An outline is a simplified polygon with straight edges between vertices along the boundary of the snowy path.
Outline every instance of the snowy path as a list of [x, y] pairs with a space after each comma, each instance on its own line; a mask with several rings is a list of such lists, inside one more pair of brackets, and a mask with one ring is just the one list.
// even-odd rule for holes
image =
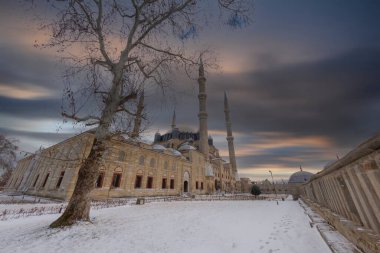
[[298, 203], [293, 201], [276, 202], [272, 201], [216, 201], [212, 202], [186, 202], [152, 203], [140, 206], [125, 206], [93, 211], [94, 223], [78, 225], [68, 229], [60, 230], [46, 228], [58, 215], [48, 215], [18, 219], [14, 220], [0, 221], [0, 252], [113, 252], [160, 252], [165, 253], [190, 252], [194, 253], [231, 252], [239, 252], [256, 253], [260, 252], [319, 253], [327, 253], [331, 252], [315, 228], [310, 227], [308, 218]]

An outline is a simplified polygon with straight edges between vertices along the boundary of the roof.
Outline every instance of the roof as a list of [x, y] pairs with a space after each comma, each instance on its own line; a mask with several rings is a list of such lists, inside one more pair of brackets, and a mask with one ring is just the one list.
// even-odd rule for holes
[[304, 183], [310, 180], [310, 178], [315, 174], [305, 171], [299, 171], [297, 172], [292, 174], [289, 179], [288, 183], [291, 184], [295, 184]]
[[183, 144], [178, 148], [179, 151], [192, 150], [196, 150], [196, 148], [192, 146], [187, 143]]

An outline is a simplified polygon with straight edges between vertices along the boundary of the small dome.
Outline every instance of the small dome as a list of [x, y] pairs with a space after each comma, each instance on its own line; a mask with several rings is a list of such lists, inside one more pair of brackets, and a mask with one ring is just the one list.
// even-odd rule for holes
[[310, 179], [314, 174], [309, 172], [303, 171], [299, 171], [297, 172], [292, 174], [289, 179], [288, 183], [291, 184], [295, 184], [304, 183], [310, 180]]
[[186, 143], [182, 145], [177, 149], [180, 151], [191, 150], [195, 150], [195, 147], [192, 146]]
[[181, 153], [178, 151], [174, 149], [170, 148], [166, 149], [171, 152], [174, 156], [181, 156]]
[[166, 148], [164, 146], [157, 144], [153, 145], [152, 148], [153, 150], [162, 151], [166, 150]]

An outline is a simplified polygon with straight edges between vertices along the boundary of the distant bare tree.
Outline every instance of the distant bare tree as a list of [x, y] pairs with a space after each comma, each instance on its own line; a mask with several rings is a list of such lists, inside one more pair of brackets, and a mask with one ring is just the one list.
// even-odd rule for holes
[[4, 171], [3, 175], [0, 175], [0, 187], [6, 186], [5, 185], [9, 179], [16, 164], [16, 152], [18, 148], [14, 143], [16, 142], [15, 140], [11, 140], [6, 138], [4, 135], [0, 134], [0, 169], [4, 170]]
[[50, 1], [57, 18], [42, 27], [52, 31], [50, 41], [42, 46], [58, 48], [71, 67], [66, 74], [69, 79], [75, 76], [76, 83], [80, 79], [84, 85], [78, 90], [69, 82], [64, 94], [69, 106], [63, 108], [62, 116], [88, 126], [96, 126], [95, 136], [90, 153], [81, 166], [74, 192], [63, 215], [50, 226], [53, 227], [67, 226], [79, 221], [89, 221], [90, 201], [89, 195], [94, 187], [102, 154], [106, 148], [105, 143], [114, 133], [127, 132], [132, 138], [139, 135], [144, 106], [144, 87], [154, 84], [163, 89], [170, 83], [169, 74], [174, 68], [187, 70], [197, 64], [199, 55], [186, 49], [185, 43], [187, 39], [196, 37], [198, 29], [206, 25], [206, 17], [212, 13], [217, 13], [218, 18], [226, 18], [224, 23], [233, 27], [239, 27], [248, 23], [252, 0], [218, 0], [208, 1], [186, 0], [58, 0]]

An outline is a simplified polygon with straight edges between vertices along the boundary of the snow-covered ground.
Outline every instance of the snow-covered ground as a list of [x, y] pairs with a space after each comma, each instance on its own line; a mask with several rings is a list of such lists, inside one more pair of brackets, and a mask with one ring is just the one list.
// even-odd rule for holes
[[161, 252], [165, 253], [176, 252], [203, 252], [207, 253], [218, 252], [253, 252], [326, 253], [331, 252], [315, 227], [310, 228], [308, 216], [296, 201], [281, 201], [278, 206], [275, 201], [222, 201], [202, 202], [193, 202], [169, 202], [151, 203], [139, 206], [132, 205], [96, 210], [92, 211], [93, 224], [83, 223], [70, 228], [61, 229], [49, 229], [48, 225], [59, 216], [54, 214], [0, 221], [0, 252], [113, 252]]

